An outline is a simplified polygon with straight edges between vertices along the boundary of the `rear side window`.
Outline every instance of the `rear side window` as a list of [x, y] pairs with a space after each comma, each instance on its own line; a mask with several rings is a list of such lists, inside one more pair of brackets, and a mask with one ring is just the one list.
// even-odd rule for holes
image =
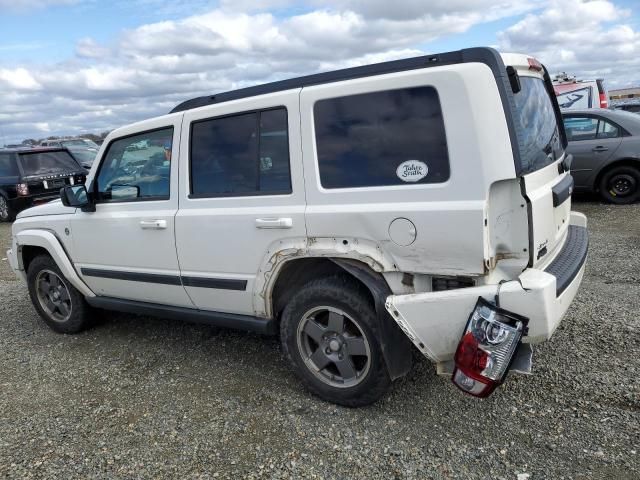
[[321, 184], [325, 188], [342, 188], [438, 183], [448, 181], [450, 170], [444, 124], [438, 95], [434, 87], [418, 87], [354, 95], [317, 101], [314, 107], [316, 143]]
[[518, 135], [521, 165], [519, 170], [523, 175], [542, 168], [556, 161], [563, 153], [563, 148], [554, 107], [542, 79], [531, 77], [520, 77], [521, 91], [514, 95], [516, 111], [513, 117]]
[[262, 111], [245, 113], [194, 122], [192, 126], [190, 147], [191, 191], [193, 197], [247, 196], [291, 193], [287, 112], [284, 107]]
[[0, 154], [0, 177], [5, 177], [18, 176], [19, 174], [17, 167], [14, 160], [13, 154]]

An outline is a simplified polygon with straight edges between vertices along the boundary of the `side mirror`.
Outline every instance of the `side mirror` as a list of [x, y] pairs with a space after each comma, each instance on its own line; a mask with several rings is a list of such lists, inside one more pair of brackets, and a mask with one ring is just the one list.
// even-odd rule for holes
[[69, 185], [64, 187], [60, 191], [60, 195], [63, 205], [71, 207], [81, 208], [84, 211], [95, 211], [95, 206], [90, 201], [85, 185]]

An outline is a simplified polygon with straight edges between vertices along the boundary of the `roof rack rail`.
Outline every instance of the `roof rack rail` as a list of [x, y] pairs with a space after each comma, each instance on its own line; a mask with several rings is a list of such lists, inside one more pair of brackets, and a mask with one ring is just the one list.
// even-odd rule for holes
[[204, 106], [226, 102], [243, 98], [310, 86], [409, 70], [467, 62], [484, 62], [493, 69], [495, 76], [504, 74], [495, 70], [502, 62], [499, 53], [492, 48], [480, 47], [429, 55], [360, 66], [322, 73], [315, 74], [258, 85], [212, 95], [193, 98], [182, 102], [172, 109], [169, 113], [174, 113]]

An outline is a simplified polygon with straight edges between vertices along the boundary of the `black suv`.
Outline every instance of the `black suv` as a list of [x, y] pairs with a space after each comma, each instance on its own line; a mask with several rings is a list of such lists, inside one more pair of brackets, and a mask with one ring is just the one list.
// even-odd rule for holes
[[60, 189], [66, 185], [84, 183], [86, 176], [86, 172], [71, 155], [68, 150], [61, 148], [20, 148], [16, 149], [0, 149], [0, 222], [11, 221], [20, 210], [58, 198]]

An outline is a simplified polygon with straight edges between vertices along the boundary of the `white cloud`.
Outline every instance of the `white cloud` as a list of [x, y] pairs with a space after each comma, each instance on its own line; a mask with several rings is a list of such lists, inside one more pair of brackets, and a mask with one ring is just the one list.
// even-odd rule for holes
[[[637, 32], [624, 23], [627, 13], [606, 0], [591, 2], [579, 0], [433, 0], [425, 7], [425, 0], [316, 0], [308, 0], [306, 6], [295, 0], [267, 0], [261, 3], [242, 0], [221, 0], [219, 8], [171, 21], [155, 22], [122, 32], [108, 43], [100, 43], [91, 38], [78, 39], [75, 56], [61, 63], [23, 66], [0, 69], [0, 122], [7, 142], [37, 136], [45, 123], [51, 134], [70, 134], [90, 131], [97, 132], [167, 112], [175, 105], [188, 98], [315, 72], [419, 55], [428, 49], [428, 41], [462, 32], [481, 23], [528, 12], [526, 17], [502, 33], [499, 38], [501, 48], [535, 54], [553, 68], [587, 73], [615, 68], [625, 72], [632, 78], [639, 70], [636, 58], [640, 59]], [[134, 0], [158, 9], [163, 3], [159, 0]], [[293, 5], [296, 14], [270, 10]], [[175, 1], [171, 8], [186, 11], [185, 2]], [[27, 0], [32, 9], [46, 1]], [[0, 11], [8, 5], [7, 0], [0, 0]], [[190, 0], [190, 5], [199, 5], [198, 0]]]
[[611, 0], [552, 0], [547, 8], [540, 12], [528, 15], [519, 22], [499, 34], [500, 46], [503, 50], [527, 53], [535, 55], [553, 72], [564, 71], [582, 78], [604, 77], [609, 88], [640, 83], [640, 33], [625, 23], [630, 17], [630, 11], [617, 7]]
[[18, 68], [14, 69], [0, 69], [0, 86], [3, 82], [8, 88], [18, 91], [40, 90], [42, 88], [40, 83], [36, 80], [32, 74], [24, 68]]

